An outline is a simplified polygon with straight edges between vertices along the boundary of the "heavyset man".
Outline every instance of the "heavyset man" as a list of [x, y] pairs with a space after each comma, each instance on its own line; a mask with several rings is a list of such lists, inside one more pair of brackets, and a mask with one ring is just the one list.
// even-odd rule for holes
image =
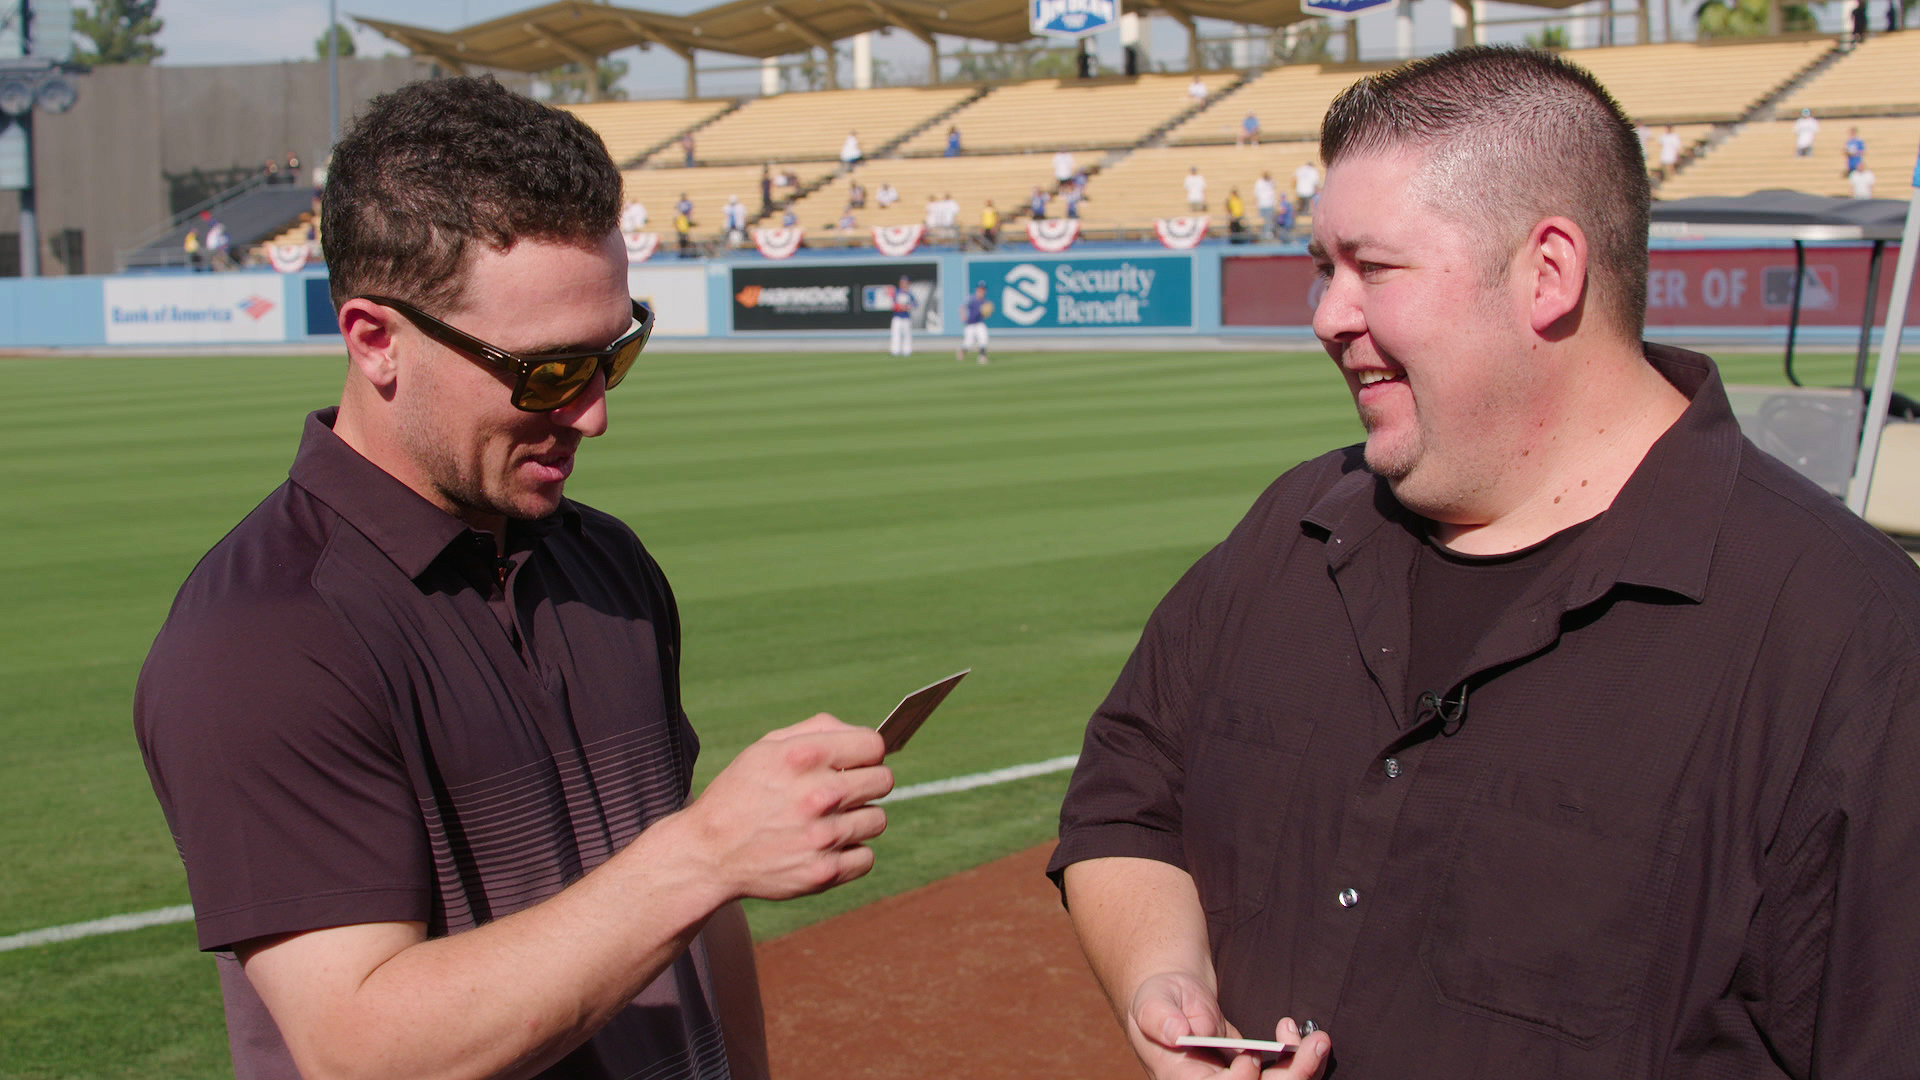
[[1648, 191], [1634, 130], [1590, 75], [1546, 53], [1474, 48], [1359, 81], [1329, 108], [1320, 149], [1329, 169], [1310, 248], [1326, 284], [1314, 328], [1354, 395], [1367, 440], [1295, 467], [1166, 596], [1087, 733], [1053, 862], [1089, 958], [1148, 1073], [1163, 1080], [1256, 1075], [1256, 1058], [1177, 1048], [1180, 1036], [1240, 1033], [1299, 1045], [1267, 1077], [1414, 1078], [1909, 1076], [1920, 1055], [1920, 920], [1911, 913], [1920, 824], [1910, 766], [1920, 761], [1920, 576], [1907, 556], [1816, 487], [1742, 438], [1714, 366], [1703, 356], [1642, 342]]
[[335, 152], [325, 202], [330, 285], [349, 360], [339, 406], [309, 415], [289, 479], [210, 552], [185, 583], [143, 669], [134, 709], [142, 751], [187, 868], [201, 947], [217, 953], [238, 1077], [630, 1077], [703, 1079], [765, 1076], [764, 1041], [748, 937], [736, 900], [812, 893], [865, 873], [884, 812], [867, 804], [891, 787], [878, 736], [820, 714], [751, 745], [688, 803], [697, 740], [679, 703], [677, 615], [664, 576], [628, 528], [610, 516], [562, 497], [581, 442], [607, 430], [607, 394], [632, 368], [653, 316], [629, 297], [619, 224], [621, 180], [599, 139], [575, 118], [510, 94], [488, 79], [416, 84], [376, 100]]

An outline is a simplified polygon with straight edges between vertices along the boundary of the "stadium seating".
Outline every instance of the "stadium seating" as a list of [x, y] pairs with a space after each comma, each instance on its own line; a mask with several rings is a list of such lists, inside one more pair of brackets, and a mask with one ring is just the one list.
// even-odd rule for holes
[[627, 102], [604, 102], [560, 106], [578, 117], [600, 134], [616, 164], [626, 167], [638, 164], [642, 155], [688, 129], [732, 107], [732, 100], [651, 100]]
[[1225, 228], [1224, 203], [1231, 189], [1237, 188], [1246, 206], [1246, 219], [1251, 223], [1255, 213], [1253, 186], [1263, 170], [1270, 172], [1280, 197], [1292, 197], [1294, 170], [1304, 161], [1318, 162], [1318, 145], [1314, 142], [1262, 143], [1259, 147], [1213, 146], [1159, 147], [1137, 151], [1091, 179], [1081, 217], [1087, 228], [1116, 227], [1126, 229], [1149, 227], [1154, 219], [1190, 214], [1182, 183], [1190, 168], [1197, 166], [1207, 181], [1208, 212], [1215, 226]]
[[1588, 69], [1612, 92], [1628, 115], [1641, 124], [1736, 121], [1764, 97], [1834, 47], [1831, 37], [1724, 44], [1677, 43], [1585, 49], [1563, 52], [1561, 56]]
[[863, 90], [823, 91], [784, 94], [753, 100], [697, 133], [697, 160], [704, 165], [744, 164], [771, 161], [836, 161], [849, 128], [858, 132], [863, 151], [872, 155], [887, 143], [967, 99], [978, 90], [972, 87], [894, 87]]
[[[1042, 79], [1001, 86], [951, 117], [909, 140], [899, 151], [905, 156], [938, 155], [944, 151], [947, 126], [957, 126], [967, 153], [1052, 152], [1059, 149], [1117, 148], [1132, 146], [1194, 104], [1187, 94], [1189, 76], [1151, 75], [1139, 77], [1085, 81]], [[1232, 84], [1240, 76], [1228, 73], [1202, 76], [1211, 92]]]
[[1823, 195], [1848, 196], [1852, 191], [1842, 174], [1843, 162], [1841, 151], [1848, 127], [1857, 126], [1868, 147], [1867, 161], [1879, 177], [1877, 194], [1884, 198], [1902, 193], [1912, 161], [1913, 148], [1920, 139], [1920, 116], [1835, 119], [1823, 123], [1812, 156], [1796, 157], [1791, 121], [1783, 120], [1752, 124], [1656, 189], [1662, 200], [1704, 195], [1739, 195], [1767, 189], [1788, 189]]
[[[1015, 154], [1011, 155], [972, 155], [949, 159], [939, 158], [884, 159], [863, 166], [850, 175], [840, 176], [794, 206], [799, 222], [812, 231], [837, 223], [846, 205], [848, 187], [856, 177], [867, 190], [867, 207], [854, 213], [862, 234], [873, 225], [909, 224], [925, 221], [927, 198], [951, 194], [961, 207], [960, 224], [967, 230], [976, 228], [985, 200], [992, 199], [1004, 218], [1026, 206], [1034, 186], [1052, 187], [1049, 155]], [[875, 205], [874, 196], [882, 182], [891, 183], [901, 196], [897, 204], [883, 211]], [[1052, 212], [1061, 212], [1056, 201]]]
[[1811, 109], [1816, 116], [1851, 116], [1920, 111], [1920, 78], [1916, 78], [1916, 70], [1920, 70], [1920, 36], [1909, 32], [1870, 37], [1838, 63], [1783, 100], [1776, 111], [1780, 117], [1793, 116], [1802, 108]]
[[1261, 141], [1317, 139], [1322, 118], [1333, 97], [1362, 76], [1384, 68], [1379, 66], [1289, 65], [1267, 71], [1218, 104], [1180, 123], [1167, 137], [1170, 145], [1233, 143], [1241, 129], [1241, 121], [1251, 111], [1262, 127]]
[[[686, 168], [626, 170], [623, 174], [626, 199], [640, 202], [648, 210], [649, 218], [646, 228], [670, 239], [673, 234], [674, 205], [683, 193], [694, 203], [693, 217], [698, 235], [713, 235], [720, 231], [722, 207], [729, 195], [737, 195], [746, 208], [749, 219], [757, 216], [760, 209], [759, 181], [762, 168], [756, 164]], [[817, 180], [829, 170], [827, 164], [818, 163], [811, 166], [796, 166], [794, 170], [803, 185]]]

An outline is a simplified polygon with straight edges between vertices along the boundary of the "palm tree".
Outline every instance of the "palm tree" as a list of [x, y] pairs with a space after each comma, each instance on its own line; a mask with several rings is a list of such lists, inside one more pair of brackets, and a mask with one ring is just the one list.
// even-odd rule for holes
[[1817, 26], [1810, 8], [1801, 3], [1784, 3], [1780, 0], [1706, 0], [1695, 11], [1697, 37], [1705, 38], [1754, 37], [1786, 32], [1815, 31]]

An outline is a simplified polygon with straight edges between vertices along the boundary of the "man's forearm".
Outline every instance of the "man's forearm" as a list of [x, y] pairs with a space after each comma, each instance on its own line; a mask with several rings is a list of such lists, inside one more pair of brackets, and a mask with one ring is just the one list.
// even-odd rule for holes
[[1209, 952], [1204, 913], [1192, 878], [1182, 869], [1155, 860], [1117, 857], [1088, 860], [1070, 865], [1065, 872], [1066, 895], [1072, 920], [1090, 965], [1124, 1026], [1135, 991], [1147, 977], [1158, 974], [1188, 974], [1211, 992], [1217, 986]]
[[[422, 1080], [528, 1077], [553, 1064], [607, 1022], [683, 952], [715, 909], [732, 898], [715, 892], [678, 849], [689, 842], [668, 818], [647, 829], [632, 845], [578, 882], [538, 905], [464, 933], [426, 941], [417, 923], [347, 928], [302, 935], [244, 956], [248, 973], [281, 1026], [296, 1061], [309, 1080], [399, 1077]], [[326, 987], [330, 975], [372, 967], [354, 987]]]

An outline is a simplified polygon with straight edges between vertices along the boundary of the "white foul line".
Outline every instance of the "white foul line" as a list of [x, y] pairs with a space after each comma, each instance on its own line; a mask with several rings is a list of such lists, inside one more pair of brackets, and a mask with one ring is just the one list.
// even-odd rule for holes
[[[0, 936], [0, 952], [8, 951], [145, 928], [191, 921], [194, 912], [190, 905], [180, 905]], [[974, 789], [1072, 769], [1078, 760], [1077, 755], [1068, 755], [1039, 762], [901, 787], [875, 803], [883, 804]]]

